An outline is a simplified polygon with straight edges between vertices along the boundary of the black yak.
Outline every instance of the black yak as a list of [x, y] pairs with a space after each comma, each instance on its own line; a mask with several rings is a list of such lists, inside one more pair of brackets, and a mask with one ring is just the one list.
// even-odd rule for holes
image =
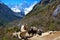
[[33, 37], [34, 34], [35, 36], [37, 32], [37, 28], [35, 27], [31, 27], [28, 31], [29, 37], [31, 33]]

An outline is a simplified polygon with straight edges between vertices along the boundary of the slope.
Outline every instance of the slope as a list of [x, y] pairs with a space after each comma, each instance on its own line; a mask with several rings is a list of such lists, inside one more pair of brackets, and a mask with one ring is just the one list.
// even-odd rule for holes
[[19, 19], [17, 18], [20, 18], [14, 15], [15, 14], [8, 6], [3, 3], [0, 3], [0, 25], [6, 23]]
[[[20, 21], [20, 23], [25, 24], [27, 23], [29, 27], [30, 26], [31, 27], [32, 25], [37, 27], [41, 27], [44, 31], [48, 31], [48, 30], [60, 30], [60, 27], [59, 26], [60, 26], [60, 21], [57, 20], [60, 20], [59, 18], [60, 18], [59, 14], [55, 16], [52, 16], [53, 13], [59, 4], [60, 4], [60, 0], [42, 0], [40, 3], [37, 4], [34, 6], [33, 10]], [[58, 18], [58, 19], [55, 19], [55, 18]], [[58, 18], [59, 17], [59, 18]]]

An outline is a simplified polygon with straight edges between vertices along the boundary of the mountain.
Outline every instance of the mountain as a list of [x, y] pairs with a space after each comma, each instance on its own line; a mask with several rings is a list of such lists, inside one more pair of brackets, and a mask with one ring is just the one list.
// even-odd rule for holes
[[[12, 33], [16, 32], [17, 30], [20, 30], [20, 26], [22, 26], [20, 25], [20, 22], [21, 24], [28, 24], [28, 27], [34, 26], [39, 28], [40, 27], [44, 32], [48, 31], [47, 33], [45, 33], [45, 34], [43, 33], [42, 34], [44, 34], [45, 36], [43, 36], [42, 38], [41, 35], [39, 36], [38, 37], [36, 36], [31, 37], [32, 38], [32, 40], [39, 40], [42, 39], [42, 40], [45, 40], [46, 37], [46, 40], [50, 40], [50, 39], [53, 40], [54, 39], [54, 40], [57, 38], [60, 40], [60, 38], [58, 37], [60, 35], [60, 32], [59, 32], [60, 31], [60, 0], [42, 0], [33, 7], [33, 9], [31, 10], [31, 12], [28, 13], [23, 19], [17, 21], [15, 21], [11, 23], [9, 25], [7, 24], [7, 27], [2, 27], [2, 26], [0, 26], [0, 40], [20, 40], [20, 39], [18, 39], [18, 37], [14, 37], [12, 36]], [[3, 24], [1, 24], [1, 23], [3, 23], [3, 22], [7, 22], [7, 21], [13, 21], [13, 20], [18, 19], [15, 15], [14, 12], [11, 11], [10, 8], [7, 7], [5, 4], [2, 4], [0, 3], [0, 25], [3, 25]], [[53, 32], [52, 33], [50, 33], [51, 31], [49, 32], [49, 30], [53, 30]], [[54, 32], [54, 30], [58, 30]], [[47, 34], [46, 36], [45, 34]], [[8, 9], [10, 9], [8, 10]], [[11, 16], [13, 16], [11, 17]], [[37, 37], [37, 39], [36, 38]], [[52, 37], [54, 37], [52, 38]], [[28, 9], [28, 8], [27, 8]], [[9, 11], [10, 10], [10, 11]], [[11, 13], [10, 13], [11, 12]], [[19, 13], [18, 13], [19, 14]], [[40, 38], [41, 37], [41, 38]], [[47, 39], [48, 38], [48, 39]], [[31, 40], [31, 39], [30, 40]]]
[[19, 17], [24, 17], [25, 16], [24, 12], [15, 12], [15, 15]]
[[13, 14], [15, 14], [8, 6], [3, 3], [0, 2], [0, 25], [6, 23], [11, 22], [15, 20], [21, 19], [22, 18], [15, 15]]
[[[12, 7], [11, 8], [6, 5], [2, 2], [0, 2], [0, 25], [3, 25], [5, 23], [6, 25], [6, 23], [14, 21], [22, 18], [29, 13], [32, 9], [37, 3], [38, 2], [34, 2], [29, 8], [28, 5], [25, 9], [25, 7], [21, 8], [20, 7], [19, 5], [11, 5]], [[25, 5], [26, 5], [26, 4], [25, 3]]]
[[[31, 28], [32, 25], [38, 27], [42, 28], [44, 31], [51, 30], [60, 30], [60, 13], [59, 15], [60, 12], [59, 10], [60, 10], [60, 9], [59, 9], [56, 11], [56, 10], [58, 7], [59, 5], [59, 8], [60, 8], [59, 4], [60, 6], [60, 0], [43, 0], [41, 1], [37, 4], [34, 6], [33, 10], [24, 17], [20, 22], [20, 23], [25, 24], [27, 23], [29, 27], [30, 26]], [[58, 14], [55, 16], [53, 16], [53, 14]], [[58, 12], [58, 11], [59, 11], [59, 12]]]
[[24, 10], [21, 10], [19, 6], [20, 5], [16, 5], [15, 7], [15, 5], [11, 7], [11, 9], [14, 13], [15, 11], [15, 15], [20, 17], [24, 17], [25, 15]]
[[37, 1], [35, 1], [34, 3], [33, 1], [33, 5], [31, 2], [31, 4], [23, 2], [21, 3], [23, 4], [19, 4], [9, 5], [9, 7], [10, 7], [12, 11], [16, 12], [18, 16], [19, 12], [20, 12], [21, 17], [22, 15], [21, 15], [23, 12], [23, 15], [26, 15], [30, 12], [37, 3]]

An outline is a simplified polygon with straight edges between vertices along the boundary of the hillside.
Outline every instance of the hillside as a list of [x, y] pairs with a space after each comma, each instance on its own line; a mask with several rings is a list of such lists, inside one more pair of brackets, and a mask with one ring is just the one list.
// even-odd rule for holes
[[[0, 25], [3, 25], [9, 22], [11, 22], [15, 20], [19, 19], [19, 17], [15, 15], [15, 14], [8, 6], [3, 3], [0, 3]], [[20, 18], [21, 18], [21, 17], [20, 16]]]
[[[32, 25], [37, 27], [41, 27], [44, 31], [51, 30], [60, 30], [60, 13], [59, 15], [60, 11], [56, 13], [58, 15], [53, 15], [55, 10], [56, 10], [58, 5], [60, 5], [60, 0], [42, 0], [42, 1], [34, 6], [33, 10], [29, 13], [27, 13], [29, 14], [25, 16], [25, 17], [19, 22], [23, 24], [27, 23], [29, 27], [30, 26], [31, 28]], [[59, 8], [59, 10], [60, 10], [60, 9]]]

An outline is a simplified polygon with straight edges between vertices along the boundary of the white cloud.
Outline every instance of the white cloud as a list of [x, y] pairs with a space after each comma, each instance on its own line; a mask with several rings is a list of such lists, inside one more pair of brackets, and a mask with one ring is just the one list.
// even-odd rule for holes
[[21, 12], [18, 6], [16, 6], [10, 9], [13, 11], [16, 12]]
[[24, 9], [25, 15], [29, 13], [37, 3], [37, 1], [35, 1], [34, 4], [33, 4], [29, 7]]

